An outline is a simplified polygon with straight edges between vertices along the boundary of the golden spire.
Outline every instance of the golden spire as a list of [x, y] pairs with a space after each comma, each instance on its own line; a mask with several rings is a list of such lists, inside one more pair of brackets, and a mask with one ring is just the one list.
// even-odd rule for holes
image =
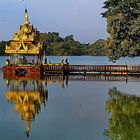
[[25, 7], [25, 24], [29, 24], [29, 19], [28, 15], [28, 11]]

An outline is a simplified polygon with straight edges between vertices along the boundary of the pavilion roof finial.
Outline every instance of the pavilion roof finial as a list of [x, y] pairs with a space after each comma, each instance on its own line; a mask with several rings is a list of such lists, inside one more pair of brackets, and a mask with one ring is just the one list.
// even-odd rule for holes
[[28, 12], [27, 8], [25, 8], [25, 24], [29, 24], [29, 21]]

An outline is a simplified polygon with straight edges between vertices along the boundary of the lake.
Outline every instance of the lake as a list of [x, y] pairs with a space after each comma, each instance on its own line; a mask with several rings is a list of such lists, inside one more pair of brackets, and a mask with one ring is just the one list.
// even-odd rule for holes
[[[0, 95], [0, 130], [1, 140], [17, 140], [15, 139], [24, 140], [28, 139], [31, 140], [98, 140], [140, 140], [140, 80], [122, 81], [103, 81], [97, 80], [93, 81], [87, 80], [73, 80], [65, 81], [62, 77], [51, 80], [41, 80], [37, 81], [33, 80], [28, 80], [23, 79], [19, 80], [4, 80], [2, 69], [0, 72], [0, 88], [1, 86]], [[108, 61], [109, 60], [105, 57], [77, 56], [69, 57], [49, 56], [48, 59], [53, 63], [60, 62], [62, 58], [68, 58], [70, 64], [115, 64]], [[135, 58], [123, 58], [118, 61], [117, 60], [117, 64], [140, 64], [140, 56]], [[0, 67], [4, 65], [6, 57], [0, 57], [1, 62]]]

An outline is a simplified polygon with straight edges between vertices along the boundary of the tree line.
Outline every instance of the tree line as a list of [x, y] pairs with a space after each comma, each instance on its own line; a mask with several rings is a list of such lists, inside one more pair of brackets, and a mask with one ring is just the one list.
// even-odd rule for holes
[[[106, 55], [106, 51], [104, 45], [104, 40], [102, 39], [100, 39], [91, 44], [90, 43], [86, 44], [80, 43], [79, 41], [75, 40], [73, 35], [69, 35], [65, 37], [64, 38], [60, 37], [59, 33], [55, 32], [49, 32], [47, 33], [40, 33], [39, 37], [39, 41], [43, 42], [44, 44], [44, 50], [46, 55], [55, 55], [62, 56], [83, 55], [87, 55], [100, 56], [104, 56]], [[0, 44], [0, 55], [6, 55], [5, 52], [5, 46], [6, 44], [10, 44], [10, 41], [1, 41]]]

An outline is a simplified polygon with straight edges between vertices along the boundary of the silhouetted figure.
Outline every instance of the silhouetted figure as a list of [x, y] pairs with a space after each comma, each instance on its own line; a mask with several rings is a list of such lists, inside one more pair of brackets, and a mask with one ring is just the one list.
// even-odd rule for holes
[[9, 66], [10, 64], [10, 60], [8, 59], [6, 59], [6, 65]]
[[45, 64], [47, 64], [47, 57], [45, 57]]
[[64, 64], [64, 59], [62, 59], [61, 62], [61, 64]]
[[23, 64], [27, 64], [27, 60], [25, 56], [23, 56]]
[[65, 62], [68, 66], [69, 64], [68, 59], [66, 57]]

